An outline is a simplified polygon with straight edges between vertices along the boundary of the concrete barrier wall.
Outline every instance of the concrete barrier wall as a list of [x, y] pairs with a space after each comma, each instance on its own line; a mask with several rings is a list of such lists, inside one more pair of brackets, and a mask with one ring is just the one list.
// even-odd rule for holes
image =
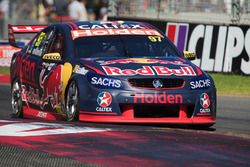
[[196, 65], [202, 68], [203, 70], [212, 72], [235, 73], [250, 75], [250, 26], [244, 25], [245, 26], [237, 25], [219, 25], [203, 24], [193, 23], [160, 21], [143, 19], [136, 19], [116, 17], [110, 17], [109, 20], [129, 20], [147, 22], [155, 26], [165, 33], [174, 44], [182, 51], [186, 50], [193, 51], [197, 53], [197, 59], [193, 61]]

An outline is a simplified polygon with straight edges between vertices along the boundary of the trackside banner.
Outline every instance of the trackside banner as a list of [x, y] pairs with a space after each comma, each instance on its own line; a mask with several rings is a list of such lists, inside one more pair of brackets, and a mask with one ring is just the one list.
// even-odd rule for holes
[[5, 67], [9, 67], [11, 62], [12, 55], [16, 52], [20, 50], [19, 48], [16, 48], [12, 46], [8, 45], [1, 45], [0, 43], [0, 67], [7, 66]]
[[[162, 21], [158, 21], [138, 19], [131, 19], [137, 21], [147, 22], [155, 26], [165, 33], [172, 42], [182, 51], [187, 50], [196, 52], [198, 58], [192, 62], [206, 71], [230, 73], [231, 72], [237, 73], [241, 73], [246, 75], [250, 75], [250, 25], [246, 26], [232, 25], [211, 25], [205, 24], [183, 23], [172, 22]], [[124, 18], [108, 18], [111, 20], [131, 20]]]

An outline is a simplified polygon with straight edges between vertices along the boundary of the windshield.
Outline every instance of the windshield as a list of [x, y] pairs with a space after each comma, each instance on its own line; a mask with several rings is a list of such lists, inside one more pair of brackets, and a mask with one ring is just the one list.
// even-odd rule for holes
[[78, 38], [74, 40], [75, 51], [76, 57], [83, 58], [92, 58], [125, 57], [131, 58], [144, 57], [160, 57], [177, 56], [179, 55], [173, 45], [164, 37], [156, 36], [136, 35], [130, 36], [132, 35], [114, 35], [112, 36], [98, 36], [84, 37]]

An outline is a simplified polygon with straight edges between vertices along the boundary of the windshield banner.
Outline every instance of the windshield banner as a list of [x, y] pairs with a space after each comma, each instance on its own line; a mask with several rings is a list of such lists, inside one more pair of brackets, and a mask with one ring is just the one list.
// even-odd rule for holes
[[162, 37], [162, 36], [157, 30], [149, 29], [93, 29], [91, 30], [75, 30], [71, 31], [72, 38], [73, 40], [79, 37], [99, 36], [103, 36], [118, 35], [153, 35]]

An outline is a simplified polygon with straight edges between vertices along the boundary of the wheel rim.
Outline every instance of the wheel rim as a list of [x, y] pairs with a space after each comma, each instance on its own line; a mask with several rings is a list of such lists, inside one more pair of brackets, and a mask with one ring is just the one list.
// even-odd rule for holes
[[21, 111], [22, 105], [21, 90], [19, 85], [18, 82], [16, 82], [13, 84], [12, 93], [12, 100], [11, 102], [12, 106], [12, 110], [13, 114], [17, 114]]
[[73, 82], [72, 82], [69, 87], [68, 90], [66, 102], [66, 112], [68, 120], [70, 120], [74, 119], [75, 115], [77, 111], [78, 95], [76, 84]]

